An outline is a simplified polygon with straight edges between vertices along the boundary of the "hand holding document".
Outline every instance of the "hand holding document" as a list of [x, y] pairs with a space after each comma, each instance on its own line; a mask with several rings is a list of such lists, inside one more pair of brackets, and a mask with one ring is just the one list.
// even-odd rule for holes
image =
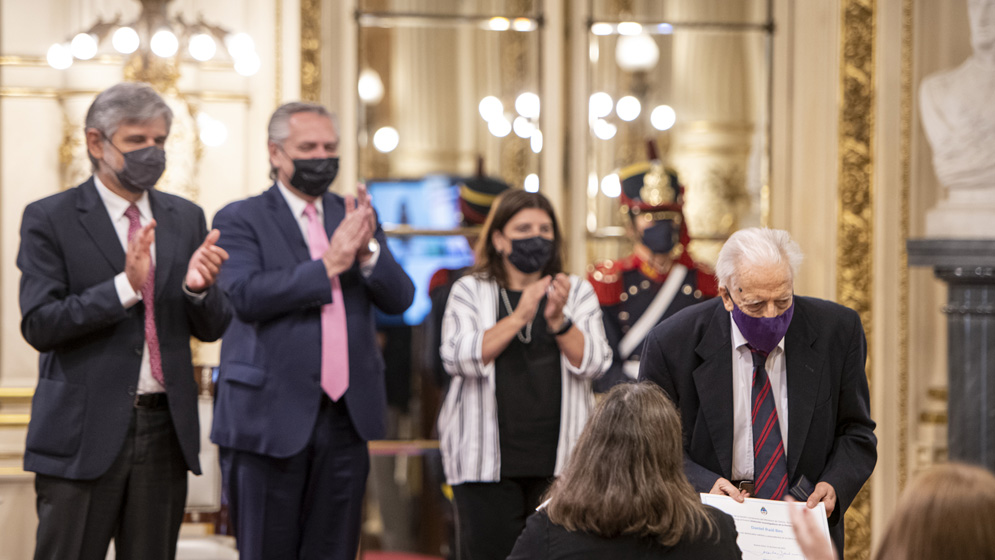
[[[734, 518], [738, 535], [737, 543], [742, 551], [744, 560], [775, 559], [791, 559], [804, 560], [806, 557], [799, 546], [791, 520], [791, 509], [803, 509], [807, 507], [804, 502], [789, 502], [747, 498], [740, 504], [729, 496], [710, 494], [700, 494], [703, 503], [720, 509]], [[813, 512], [818, 532], [823, 535], [826, 547], [830, 541], [829, 530], [824, 504], [819, 503]], [[829, 549], [829, 557], [834, 557]]]

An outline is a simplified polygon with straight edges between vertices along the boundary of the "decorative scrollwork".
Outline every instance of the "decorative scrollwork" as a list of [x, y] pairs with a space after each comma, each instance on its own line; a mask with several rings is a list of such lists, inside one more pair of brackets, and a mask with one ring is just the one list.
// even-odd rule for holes
[[[876, 0], [842, 0], [841, 69], [841, 105], [839, 121], [839, 159], [837, 249], [837, 298], [839, 302], [856, 310], [860, 315], [870, 347], [873, 334], [871, 307], [873, 279], [872, 241], [873, 237], [873, 181], [874, 163], [873, 144], [875, 117], [874, 49], [876, 25]], [[848, 510], [848, 516], [845, 558], [864, 559], [869, 558], [871, 547], [870, 511], [870, 485], [868, 481]], [[866, 370], [871, 371], [871, 356]]]

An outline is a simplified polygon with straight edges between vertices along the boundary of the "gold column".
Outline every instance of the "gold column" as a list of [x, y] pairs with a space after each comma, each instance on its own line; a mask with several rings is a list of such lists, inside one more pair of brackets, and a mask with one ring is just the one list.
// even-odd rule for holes
[[321, 77], [320, 72], [321, 24], [321, 0], [301, 0], [301, 69], [301, 99], [305, 101], [320, 102]]
[[[876, 0], [841, 0], [842, 13], [839, 136], [838, 224], [837, 237], [837, 300], [860, 313], [870, 349], [873, 335], [872, 308], [873, 255], [872, 250], [873, 222], [873, 179], [874, 167], [873, 148], [875, 116], [874, 68], [875, 16]], [[870, 519], [870, 482], [867, 482], [847, 511], [846, 558], [860, 560], [870, 557], [871, 534]], [[866, 370], [870, 373], [872, 356], [869, 356]], [[873, 391], [873, 379], [868, 379]]]

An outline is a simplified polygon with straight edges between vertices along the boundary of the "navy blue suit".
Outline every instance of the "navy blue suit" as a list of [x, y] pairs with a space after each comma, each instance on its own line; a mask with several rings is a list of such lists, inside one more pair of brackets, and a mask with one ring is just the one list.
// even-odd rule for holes
[[[263, 194], [230, 204], [215, 215], [214, 227], [221, 231], [220, 245], [231, 255], [218, 280], [230, 297], [236, 315], [223, 339], [212, 438], [222, 449], [226, 486], [238, 511], [233, 513], [243, 555], [305, 557], [324, 545], [312, 540], [330, 538], [336, 525], [346, 521], [358, 530], [358, 509], [350, 520], [316, 520], [328, 530], [300, 528], [297, 521], [301, 516], [323, 515], [311, 505], [335, 498], [321, 494], [348, 492], [362, 497], [363, 488], [341, 488], [365, 480], [368, 464], [365, 441], [385, 436], [384, 364], [375, 338], [374, 305], [388, 314], [402, 313], [412, 302], [415, 287], [392, 256], [380, 227], [374, 234], [380, 245], [379, 259], [368, 278], [363, 276], [357, 263], [339, 276], [346, 310], [349, 351], [349, 388], [338, 403], [331, 403], [320, 386], [321, 335], [320, 308], [332, 300], [330, 281], [321, 260], [312, 260], [298, 222], [276, 185]], [[314, 479], [328, 469], [303, 457], [315, 454], [314, 446], [346, 445], [357, 458], [337, 481]], [[343, 198], [327, 192], [322, 199], [325, 228], [330, 237], [346, 213]], [[275, 502], [299, 504], [303, 511], [280, 511], [270, 496], [249, 496], [251, 484], [281, 485], [268, 491], [284, 493]], [[300, 476], [261, 480], [248, 472], [271, 467], [282, 472], [300, 470]], [[272, 524], [273, 516], [291, 516], [283, 528]], [[341, 552], [342, 557], [355, 556], [355, 548]], [[246, 540], [271, 531], [254, 544]]]
[[[790, 484], [794, 485], [802, 474], [814, 485], [823, 480], [834, 487], [838, 500], [829, 521], [831, 536], [842, 555], [843, 547], [843, 515], [871, 473], [876, 463], [875, 423], [870, 417], [868, 382], [865, 374], [866, 342], [858, 313], [838, 304], [813, 298], [794, 296], [794, 316], [785, 336], [786, 370], [788, 401], [787, 467]], [[648, 336], [640, 363], [639, 379], [659, 384], [677, 405], [682, 417], [685, 472], [696, 490], [707, 493], [719, 477], [731, 479], [733, 451], [733, 370], [730, 313], [724, 309], [720, 297], [682, 310], [653, 329]]]

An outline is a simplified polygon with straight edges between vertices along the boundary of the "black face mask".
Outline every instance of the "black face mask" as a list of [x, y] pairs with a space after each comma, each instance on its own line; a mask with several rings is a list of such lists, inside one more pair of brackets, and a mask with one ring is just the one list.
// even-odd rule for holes
[[135, 193], [140, 193], [152, 190], [164, 171], [165, 167], [165, 150], [152, 146], [125, 153], [108, 141], [108, 143], [122, 154], [124, 161], [124, 168], [120, 171], [111, 170], [116, 174], [119, 184], [128, 191]]
[[654, 253], [659, 254], [665, 254], [670, 252], [674, 247], [676, 243], [676, 239], [675, 223], [669, 220], [663, 220], [646, 229], [642, 235], [642, 243]]
[[534, 273], [543, 269], [549, 262], [553, 254], [553, 241], [536, 235], [535, 237], [511, 240], [512, 251], [506, 258], [520, 271], [526, 274]]
[[294, 159], [294, 173], [290, 180], [291, 185], [306, 195], [314, 197], [321, 196], [327, 191], [337, 175], [339, 162], [339, 157], [316, 159]]

